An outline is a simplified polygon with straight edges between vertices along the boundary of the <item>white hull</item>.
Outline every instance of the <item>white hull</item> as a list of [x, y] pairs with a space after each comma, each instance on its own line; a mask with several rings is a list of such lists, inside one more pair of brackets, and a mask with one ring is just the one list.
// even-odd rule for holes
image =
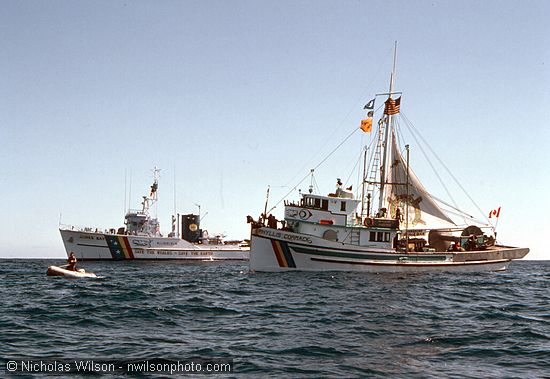
[[140, 236], [102, 233], [98, 232], [60, 229], [60, 231], [67, 255], [73, 252], [78, 260], [190, 260], [194, 261], [213, 260], [249, 260], [249, 248], [232, 245], [223, 245], [193, 244], [178, 238]]
[[392, 249], [375, 249], [328, 241], [312, 236], [305, 237], [301, 234], [266, 228], [254, 229], [251, 238], [250, 267], [251, 271], [276, 272], [297, 270], [306, 271], [352, 271], [381, 273], [382, 272], [417, 272], [440, 271], [470, 272], [497, 271], [506, 270], [512, 259], [518, 259], [526, 255], [529, 250], [520, 248], [500, 247], [485, 251], [465, 252], [399, 253]]

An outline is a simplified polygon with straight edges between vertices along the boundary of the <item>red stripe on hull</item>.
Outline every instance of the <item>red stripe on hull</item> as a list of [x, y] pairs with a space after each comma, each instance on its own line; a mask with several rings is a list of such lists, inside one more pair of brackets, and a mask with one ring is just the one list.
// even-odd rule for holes
[[129, 255], [129, 259], [135, 259], [135, 258], [132, 251], [129, 241], [127, 237], [123, 237], [124, 242], [127, 249]]
[[283, 257], [282, 258], [282, 253], [279, 248], [278, 243], [279, 242], [275, 240], [271, 240], [271, 243], [276, 257], [279, 265], [279, 267], [287, 267], [286, 263]]

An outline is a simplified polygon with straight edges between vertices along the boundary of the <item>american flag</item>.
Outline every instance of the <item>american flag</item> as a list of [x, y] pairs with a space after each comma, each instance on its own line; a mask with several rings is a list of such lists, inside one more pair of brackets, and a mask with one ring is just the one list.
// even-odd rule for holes
[[392, 115], [396, 114], [400, 112], [400, 103], [401, 97], [400, 97], [396, 99], [388, 98], [390, 99], [386, 100], [385, 105], [384, 114], [388, 115]]

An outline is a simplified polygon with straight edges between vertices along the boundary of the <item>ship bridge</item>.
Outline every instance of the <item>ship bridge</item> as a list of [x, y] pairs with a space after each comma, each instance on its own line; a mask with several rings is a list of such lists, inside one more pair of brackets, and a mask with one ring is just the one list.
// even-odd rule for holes
[[322, 224], [344, 226], [352, 221], [352, 217], [360, 201], [353, 198], [353, 194], [347, 191], [342, 190], [328, 196], [309, 194], [304, 194], [298, 204], [289, 202], [285, 204], [285, 220], [291, 224], [297, 221], [303, 221]]

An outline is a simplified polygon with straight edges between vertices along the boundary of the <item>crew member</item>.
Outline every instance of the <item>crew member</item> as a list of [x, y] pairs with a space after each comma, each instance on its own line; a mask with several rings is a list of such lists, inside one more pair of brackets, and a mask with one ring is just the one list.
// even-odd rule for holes
[[476, 250], [477, 244], [476, 245], [476, 240], [474, 235], [471, 235], [468, 240], [468, 248], [467, 250], [471, 251]]
[[403, 218], [400, 208], [397, 208], [396, 211], [396, 219], [400, 224], [403, 220]]
[[276, 229], [277, 228], [277, 224], [278, 220], [277, 221], [276, 217], [271, 214], [268, 217], [268, 227]]
[[76, 271], [76, 266], [77, 260], [74, 253], [72, 251], [69, 256], [68, 261], [67, 270], [74, 271]]

